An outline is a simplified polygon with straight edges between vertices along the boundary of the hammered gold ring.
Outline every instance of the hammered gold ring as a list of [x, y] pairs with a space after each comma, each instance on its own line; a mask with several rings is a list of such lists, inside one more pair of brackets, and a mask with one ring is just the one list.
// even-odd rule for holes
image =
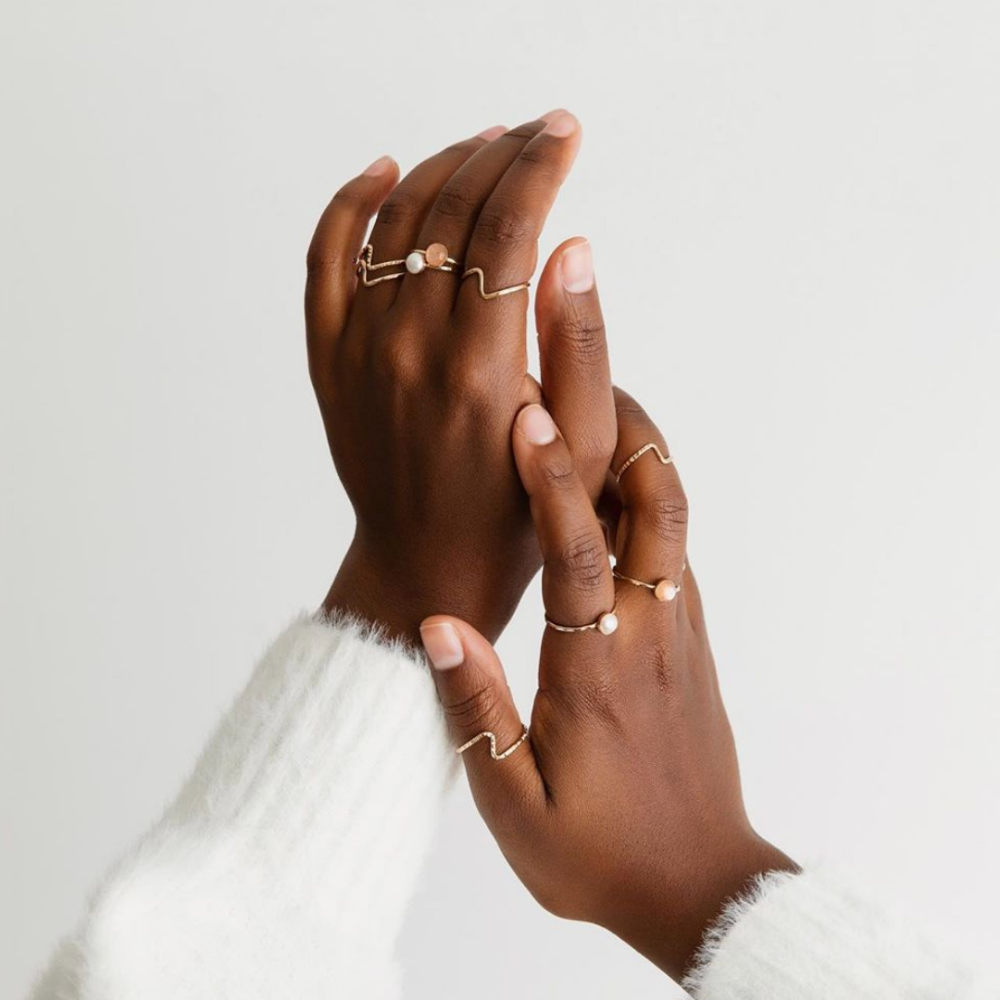
[[567, 633], [577, 633], [589, 631], [597, 631], [606, 636], [613, 634], [619, 628], [619, 619], [617, 613], [617, 605], [610, 611], [602, 614], [598, 619], [593, 622], [581, 625], [566, 625], [554, 622], [546, 616], [545, 621], [546, 626], [558, 632]]
[[[666, 577], [654, 582], [649, 582], [630, 577], [622, 573], [615, 567], [611, 570], [614, 578], [635, 586], [651, 590], [657, 601], [664, 602], [672, 602], [681, 591], [682, 584]], [[686, 562], [681, 568], [681, 578], [686, 570]]]
[[673, 457], [662, 453], [656, 443], [651, 442], [644, 445], [636, 452], [623, 462], [616, 474], [616, 480], [620, 482], [625, 472], [639, 459], [648, 452], [653, 452], [662, 465], [669, 465], [674, 463]]
[[[434, 271], [455, 272], [459, 271], [463, 265], [449, 254], [447, 247], [440, 243], [432, 243], [425, 249], [415, 249], [408, 254], [406, 258], [385, 261], [378, 263], [374, 263], [374, 248], [370, 243], [363, 248], [356, 261], [358, 275], [363, 286], [372, 287], [383, 282], [402, 278], [408, 273], [416, 275], [428, 270]], [[390, 273], [378, 275], [372, 277], [373, 273], [381, 271], [388, 268], [401, 268]]]
[[495, 734], [490, 731], [484, 731], [457, 748], [456, 754], [461, 755], [482, 740], [488, 739], [490, 744], [490, 756], [495, 761], [502, 761], [511, 755], [523, 744], [529, 739], [528, 729], [524, 726], [521, 737], [503, 752], [497, 753], [497, 743]]

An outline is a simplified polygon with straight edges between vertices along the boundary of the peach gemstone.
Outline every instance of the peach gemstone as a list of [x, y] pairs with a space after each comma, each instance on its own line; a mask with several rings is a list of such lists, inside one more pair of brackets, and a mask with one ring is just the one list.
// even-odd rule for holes
[[427, 248], [425, 256], [428, 266], [433, 267], [440, 267], [446, 263], [448, 256], [448, 251], [445, 245], [438, 243], [432, 243]]
[[654, 595], [657, 600], [663, 602], [668, 602], [674, 600], [678, 592], [678, 587], [672, 580], [663, 579], [658, 582], [654, 590]]

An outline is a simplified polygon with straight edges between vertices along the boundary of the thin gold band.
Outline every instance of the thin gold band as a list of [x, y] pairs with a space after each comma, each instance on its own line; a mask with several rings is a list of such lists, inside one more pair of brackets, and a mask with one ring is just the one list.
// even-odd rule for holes
[[558, 632], [565, 633], [577, 633], [595, 630], [604, 635], [611, 635], [617, 630], [619, 623], [617, 612], [617, 605], [608, 612], [604, 613], [595, 621], [587, 624], [576, 626], [563, 625], [552, 621], [547, 617], [545, 617], [546, 626]]
[[[628, 583], [635, 586], [651, 590], [658, 601], [665, 602], [673, 601], [681, 591], [682, 587], [681, 583], [668, 578], [664, 578], [652, 583], [633, 578], [620, 572], [617, 568], [612, 568], [612, 574], [614, 578]], [[686, 560], [681, 570], [681, 578], [686, 570]]]
[[459, 756], [483, 739], [488, 739], [490, 744], [490, 755], [494, 761], [501, 761], [510, 756], [519, 747], [529, 739], [528, 729], [524, 727], [521, 737], [513, 744], [501, 753], [497, 753], [497, 746], [495, 734], [490, 731], [485, 731], [479, 734], [458, 748], [456, 752]]
[[644, 445], [623, 463], [616, 474], [616, 480], [620, 482], [623, 475], [635, 462], [645, 454], [650, 451], [654, 452], [662, 465], [669, 465], [674, 463], [673, 457], [663, 455], [656, 443], [651, 442]]

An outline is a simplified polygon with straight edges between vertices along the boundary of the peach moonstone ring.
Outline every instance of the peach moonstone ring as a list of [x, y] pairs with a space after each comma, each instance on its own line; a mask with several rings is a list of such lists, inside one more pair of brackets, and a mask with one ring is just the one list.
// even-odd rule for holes
[[458, 262], [449, 256], [448, 249], [444, 244], [435, 242], [430, 244], [425, 250], [417, 249], [410, 252], [405, 260], [405, 266], [407, 271], [412, 274], [418, 274], [427, 269], [446, 271], [450, 272], [461, 266]]

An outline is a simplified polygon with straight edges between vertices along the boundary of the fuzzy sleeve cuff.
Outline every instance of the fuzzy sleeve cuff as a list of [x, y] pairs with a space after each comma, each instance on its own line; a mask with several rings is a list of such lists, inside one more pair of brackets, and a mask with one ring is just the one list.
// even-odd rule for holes
[[750, 893], [730, 904], [706, 938], [694, 968], [682, 985], [697, 1000], [982, 1000], [1000, 995], [955, 958], [945, 955], [906, 923], [825, 872], [808, 871], [801, 874], [775, 873], [760, 877]]
[[39, 1000], [194, 1000], [359, 997], [376, 1000], [398, 996], [398, 978], [392, 956], [394, 943], [455, 766], [434, 686], [423, 658], [354, 624], [302, 617], [273, 643], [211, 738], [186, 785], [162, 818], [105, 879], [76, 935], [64, 943], [34, 995]]

